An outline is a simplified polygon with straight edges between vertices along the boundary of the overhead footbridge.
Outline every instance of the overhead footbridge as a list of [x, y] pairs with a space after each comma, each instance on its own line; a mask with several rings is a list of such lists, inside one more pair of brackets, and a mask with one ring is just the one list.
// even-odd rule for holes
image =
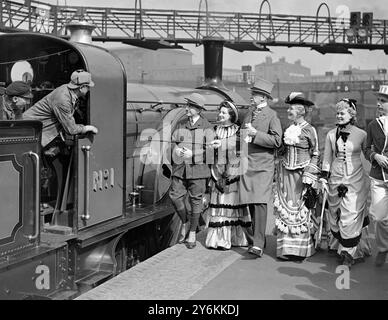
[[91, 36], [94, 41], [114, 41], [151, 49], [180, 48], [185, 44], [201, 45], [204, 38], [221, 38], [225, 47], [239, 51], [269, 51], [269, 47], [279, 46], [292, 47], [306, 47], [322, 53], [341, 53], [350, 54], [352, 49], [383, 50], [388, 53], [387, 29], [388, 20], [380, 19], [373, 19], [373, 12], [344, 12], [333, 17], [327, 4], [323, 3], [317, 8], [316, 16], [300, 15], [291, 15], [287, 13], [272, 13], [270, 3], [264, 0], [256, 12], [234, 12], [208, 11], [207, 1], [199, 1], [199, 10], [167, 10], [142, 8], [141, 0], [135, 0], [133, 7], [123, 8], [85, 7], [53, 5], [37, 1], [25, 0], [25, 2], [1, 0], [0, 13], [0, 32], [9, 32], [28, 31], [52, 34], [64, 38], [70, 38], [68, 27], [86, 20], [91, 26]]

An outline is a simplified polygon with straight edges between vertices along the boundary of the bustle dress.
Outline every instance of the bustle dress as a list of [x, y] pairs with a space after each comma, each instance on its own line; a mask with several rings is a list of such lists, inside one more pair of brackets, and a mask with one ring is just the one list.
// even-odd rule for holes
[[213, 164], [211, 169], [212, 177], [210, 182], [211, 188], [211, 193], [208, 215], [208, 229], [205, 244], [207, 248], [229, 249], [233, 246], [248, 246], [248, 242], [246, 236], [246, 228], [251, 225], [251, 220], [247, 210], [247, 205], [239, 204], [239, 193], [238, 182], [240, 174], [240, 161], [237, 152], [237, 147], [239, 142], [238, 135], [239, 127], [235, 124], [228, 126], [217, 126], [215, 129], [217, 138], [221, 140], [222, 144], [216, 151], [215, 158], [215, 164]]
[[[366, 132], [350, 123], [345, 126], [340, 126], [328, 132], [326, 138], [324, 155], [322, 165], [322, 176], [328, 180], [328, 186], [329, 192], [327, 201], [329, 210], [328, 218], [332, 236], [328, 247], [333, 250], [337, 250], [338, 254], [344, 251], [348, 252], [353, 259], [361, 259], [372, 254], [371, 246], [369, 241], [367, 200], [370, 188], [368, 177], [362, 163], [361, 153], [365, 150]], [[343, 152], [344, 160], [337, 157], [338, 152]]]
[[318, 138], [315, 128], [305, 121], [301, 122], [303, 123], [290, 125], [284, 132], [282, 152], [283, 156], [277, 167], [277, 180], [275, 186], [274, 198], [275, 228], [277, 236], [277, 257], [282, 258], [288, 258], [291, 256], [304, 258], [313, 255], [315, 251], [313, 238], [317, 229], [317, 225], [314, 210], [310, 205], [306, 206], [304, 191], [306, 191], [306, 186], [303, 182], [309, 182], [316, 195], [318, 192], [318, 179], [320, 171], [318, 164], [319, 159]]

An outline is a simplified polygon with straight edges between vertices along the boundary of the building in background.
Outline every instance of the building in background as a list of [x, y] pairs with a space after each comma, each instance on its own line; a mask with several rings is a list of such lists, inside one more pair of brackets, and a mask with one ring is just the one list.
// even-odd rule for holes
[[[109, 49], [116, 54], [123, 63], [126, 70], [128, 82], [132, 82], [152, 84], [158, 84], [185, 87], [191, 88], [199, 86], [203, 83], [204, 77], [204, 66], [201, 64], [192, 64], [192, 58], [193, 54], [189, 51], [174, 49], [168, 49], [152, 50], [128, 46], [128, 47], [113, 48]], [[241, 82], [243, 78], [242, 71], [240, 70], [223, 68], [223, 80], [231, 82]]]
[[[310, 69], [302, 65], [301, 59], [291, 64], [284, 57], [273, 63], [271, 56], [267, 56], [265, 62], [258, 64], [253, 67], [249, 65], [242, 65], [240, 70], [223, 68], [223, 81], [225, 86], [241, 95], [248, 102], [250, 98], [249, 88], [258, 77], [266, 79], [275, 83], [271, 94], [274, 98], [273, 106], [278, 112], [283, 124], [286, 125], [288, 121], [286, 111], [288, 107], [284, 102], [285, 97], [292, 91], [301, 91], [311, 100], [315, 102], [316, 108], [311, 120], [315, 126], [334, 126], [336, 119], [335, 103], [344, 97], [354, 98], [358, 101], [359, 125], [364, 128], [370, 120], [375, 117], [376, 101], [373, 91], [377, 91], [380, 84], [386, 80], [386, 69], [364, 70], [350, 67], [346, 70], [328, 71], [323, 75], [311, 75]], [[192, 63], [193, 53], [184, 50], [168, 49], [152, 50], [129, 46], [111, 49], [121, 60], [125, 66], [128, 82], [174, 86], [191, 88], [201, 86], [204, 80], [204, 66]]]
[[290, 63], [286, 61], [285, 57], [280, 58], [278, 61], [274, 62], [270, 56], [267, 56], [264, 62], [255, 66], [255, 78], [263, 78], [270, 81], [274, 83], [279, 81], [282, 82], [304, 82], [311, 76], [311, 72], [310, 68], [303, 66], [300, 59], [294, 62], [295, 63]]

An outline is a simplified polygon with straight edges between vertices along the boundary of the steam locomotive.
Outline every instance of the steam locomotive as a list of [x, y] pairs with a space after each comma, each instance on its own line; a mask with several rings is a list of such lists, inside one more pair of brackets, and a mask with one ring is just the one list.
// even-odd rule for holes
[[[95, 84], [86, 100], [81, 103], [76, 119], [78, 123], [95, 125], [100, 131], [97, 135], [81, 135], [63, 138], [66, 148], [55, 163], [49, 164], [41, 149], [41, 123], [37, 121], [0, 121], [0, 299], [71, 299], [175, 243], [180, 223], [168, 198], [169, 178], [164, 175], [162, 161], [147, 161], [150, 156], [157, 157], [168, 151], [169, 145], [160, 142], [167, 124], [172, 129], [185, 118], [184, 96], [197, 91], [205, 96], [207, 110], [204, 115], [211, 121], [215, 120], [219, 103], [226, 99], [235, 102], [243, 113], [248, 105], [241, 96], [226, 89], [216, 81], [195, 89], [127, 83], [125, 70], [120, 60], [107, 50], [96, 45], [73, 42], [53, 36], [33, 33], [0, 34], [0, 81], [7, 85], [14, 80], [24, 79], [33, 83], [34, 103], [57, 87], [68, 82], [73, 71], [81, 68], [91, 73]], [[213, 47], [220, 49], [219, 45], [210, 41], [208, 55]]]

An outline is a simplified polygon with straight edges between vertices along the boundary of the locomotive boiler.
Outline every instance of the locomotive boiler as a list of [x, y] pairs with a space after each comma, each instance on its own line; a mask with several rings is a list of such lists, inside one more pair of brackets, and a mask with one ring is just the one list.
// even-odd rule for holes
[[185, 116], [184, 96], [199, 91], [207, 100], [205, 116], [211, 121], [215, 120], [219, 103], [225, 99], [233, 100], [243, 111], [247, 104], [241, 97], [215, 82], [195, 89], [127, 83], [125, 70], [120, 60], [107, 50], [95, 45], [69, 41], [53, 36], [31, 33], [0, 34], [0, 80], [4, 86], [15, 80], [29, 81], [32, 85], [35, 102], [59, 86], [68, 82], [73, 71], [81, 68], [91, 73], [95, 84], [86, 100], [80, 102], [76, 116], [77, 123], [92, 124], [99, 129], [98, 135], [81, 135], [63, 138], [67, 151], [50, 164], [42, 153], [40, 141], [42, 125], [39, 121], [0, 121], [0, 299], [65, 299], [72, 298], [175, 243], [180, 223], [168, 198], [170, 180], [164, 173], [163, 155], [169, 152], [169, 134]]

